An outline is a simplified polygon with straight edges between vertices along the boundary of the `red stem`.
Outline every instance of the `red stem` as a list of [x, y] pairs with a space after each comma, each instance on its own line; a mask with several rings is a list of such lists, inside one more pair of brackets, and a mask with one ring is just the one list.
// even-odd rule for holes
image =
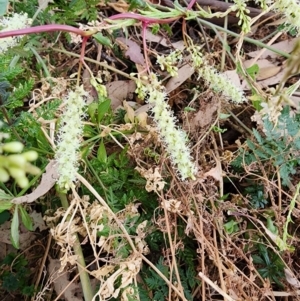
[[187, 9], [190, 9], [188, 10], [192, 9], [193, 5], [195, 4], [196, 0], [191, 0], [187, 7]]
[[78, 28], [72, 26], [56, 24], [51, 24], [49, 25], [43, 25], [25, 28], [23, 29], [14, 30], [10, 31], [6, 31], [0, 32], [0, 38], [10, 37], [36, 33], [47, 32], [61, 31], [74, 33], [84, 37], [89, 36], [91, 36], [93, 33], [86, 31], [84, 31]]

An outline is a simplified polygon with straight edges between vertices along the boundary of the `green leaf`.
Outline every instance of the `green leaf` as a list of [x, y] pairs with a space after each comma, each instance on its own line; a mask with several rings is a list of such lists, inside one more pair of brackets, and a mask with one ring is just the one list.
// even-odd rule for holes
[[11, 227], [11, 241], [13, 246], [17, 249], [19, 249], [20, 245], [19, 244], [19, 222], [18, 209], [18, 205], [16, 205], [12, 220]]
[[0, 213], [6, 210], [10, 210], [11, 209], [13, 205], [10, 201], [6, 200], [0, 200]]
[[33, 226], [31, 217], [30, 217], [25, 209], [21, 206], [20, 205], [19, 209], [21, 216], [22, 221], [24, 225], [29, 231], [33, 231]]
[[93, 35], [93, 36], [96, 40], [99, 43], [105, 46], [113, 47], [112, 46], [112, 44], [110, 39], [104, 36], [99, 32]]
[[257, 75], [258, 71], [259, 73], [259, 68], [258, 64], [254, 64], [254, 65], [246, 69], [247, 72], [252, 79], [255, 79]]
[[6, 211], [1, 212], [0, 215], [0, 225], [4, 224], [5, 222], [9, 220], [10, 216], [11, 216], [9, 211], [6, 210]]
[[89, 104], [88, 109], [88, 113], [93, 123], [94, 122], [96, 121], [95, 116], [95, 115], [97, 111], [98, 105], [96, 102], [92, 102], [94, 103]]
[[267, 217], [267, 228], [274, 234], [278, 235], [278, 229], [274, 224], [271, 218], [269, 217]]
[[8, 5], [9, 0], [0, 0], [0, 16], [4, 16], [6, 13]]
[[109, 110], [111, 105], [111, 101], [112, 100], [108, 99], [102, 102], [98, 105], [98, 123], [100, 123], [103, 118], [104, 117], [106, 113], [108, 113]]
[[103, 139], [102, 139], [99, 147], [97, 153], [97, 157], [100, 162], [105, 164], [107, 161], [107, 156], [106, 149], [104, 144]]

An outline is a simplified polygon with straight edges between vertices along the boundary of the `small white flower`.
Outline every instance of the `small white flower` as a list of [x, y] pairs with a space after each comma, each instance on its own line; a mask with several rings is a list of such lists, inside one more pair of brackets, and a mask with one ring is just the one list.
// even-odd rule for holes
[[65, 110], [62, 115], [61, 122], [62, 125], [59, 131], [58, 138], [58, 142], [55, 156], [57, 161], [58, 166], [57, 168], [59, 176], [58, 181], [58, 185], [63, 189], [69, 189], [74, 181], [76, 181], [76, 175], [78, 167], [78, 149], [79, 149], [83, 126], [82, 119], [84, 115], [85, 101], [84, 99], [87, 94], [82, 87], [77, 87], [75, 91], [70, 91], [68, 95], [64, 100]]
[[[27, 13], [22, 14], [18, 14], [16, 13], [9, 17], [3, 17], [0, 21], [0, 32], [2, 32], [20, 29], [28, 27], [32, 24], [32, 19], [28, 18], [28, 17]], [[18, 36], [16, 37], [9, 37], [0, 39], [0, 51], [3, 52], [7, 51], [8, 49], [18, 45], [23, 36]]]

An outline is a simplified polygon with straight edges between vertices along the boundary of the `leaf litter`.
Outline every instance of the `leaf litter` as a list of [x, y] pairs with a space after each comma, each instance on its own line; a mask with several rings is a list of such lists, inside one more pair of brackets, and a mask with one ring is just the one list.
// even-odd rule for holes
[[[161, 203], [167, 210], [167, 216], [160, 213], [151, 217], [151, 222], [164, 234], [174, 235], [158, 254], [164, 257], [163, 266], [173, 267], [172, 274], [176, 272], [177, 258], [174, 251], [179, 253], [186, 248], [180, 241], [176, 241], [178, 224], [193, 242], [194, 255], [193, 259], [199, 273], [193, 275], [196, 281], [202, 280], [207, 286], [201, 291], [208, 295], [212, 288], [218, 295], [226, 300], [240, 300], [241, 296], [257, 300], [271, 300], [272, 296], [284, 297], [299, 293], [299, 274], [292, 266], [284, 269], [284, 278], [295, 291], [274, 291], [270, 282], [259, 273], [261, 267], [252, 265], [251, 249], [257, 253], [256, 245], [252, 242], [259, 236], [258, 242], [264, 234], [270, 239], [270, 249], [278, 247], [277, 253], [287, 251], [281, 241], [280, 234], [275, 234], [266, 226], [264, 214], [268, 214], [267, 210], [261, 209], [261, 213], [248, 205], [254, 198], [254, 194], [239, 193], [243, 186], [251, 184], [237, 178], [223, 152], [226, 148], [231, 157], [237, 158], [238, 149], [249, 151], [251, 144], [246, 145], [246, 137], [243, 131], [239, 129], [240, 123], [247, 124], [250, 109], [245, 105], [236, 106], [225, 102], [217, 96], [210, 99], [211, 88], [199, 94], [191, 103], [190, 90], [191, 85], [204, 86], [203, 82], [195, 82], [194, 70], [189, 63], [190, 58], [185, 56], [185, 63], [178, 67], [178, 76], [171, 78], [165, 75], [165, 86], [167, 93], [187, 91], [180, 100], [176, 98], [172, 105], [178, 119], [189, 132], [190, 138], [194, 145], [194, 153], [199, 163], [199, 176], [195, 182], [187, 183], [180, 183], [175, 172], [170, 171], [170, 166], [164, 167], [165, 154], [160, 152], [157, 147], [161, 142], [155, 134], [157, 126], [150, 121], [147, 114], [143, 115], [139, 123], [137, 118], [140, 112], [145, 113], [149, 111], [149, 105], [134, 106], [136, 86], [134, 81], [116, 78], [105, 84], [112, 109], [116, 111], [121, 108], [126, 112], [124, 118], [125, 124], [118, 127], [111, 126], [106, 134], [101, 133], [102, 138], [118, 132], [122, 126], [130, 132], [136, 122], [145, 130], [150, 132], [146, 135], [129, 134], [127, 138], [132, 149], [128, 151], [128, 156], [135, 159], [139, 166], [134, 169], [145, 178], [144, 189], [149, 192], [156, 192], [158, 199], [161, 194], [166, 194]], [[73, 252], [77, 232], [83, 237], [82, 246], [88, 242], [96, 255], [94, 261], [95, 266], [90, 273], [101, 284], [95, 296], [102, 300], [119, 297], [124, 301], [130, 295], [132, 286], [143, 273], [143, 264], [147, 263], [149, 252], [148, 245], [145, 239], [148, 232], [147, 223], [134, 224], [133, 220], [138, 219], [141, 203], [130, 204], [112, 213], [106, 207], [95, 201], [90, 202], [87, 197], [70, 197], [71, 201], [68, 210], [58, 210], [51, 215], [44, 217], [51, 230], [54, 240], [60, 247], [61, 255], [59, 259], [53, 259], [49, 256], [47, 269], [53, 284], [57, 295], [68, 300], [81, 300], [79, 284], [74, 280], [70, 280], [70, 273], [64, 271], [76, 264], [78, 259]], [[285, 74], [285, 65], [275, 60], [279, 57], [268, 50], [256, 61], [259, 71], [256, 76], [257, 84], [263, 89], [267, 89], [279, 83]], [[13, 203], [17, 204], [32, 203], [40, 199], [53, 188], [56, 178], [55, 162], [51, 160], [39, 183], [33, 191], [21, 197], [14, 198]], [[126, 47], [122, 51], [126, 59], [145, 68], [145, 60], [140, 44], [127, 38], [116, 38]], [[173, 41], [147, 31], [146, 40], [152, 43], [156, 43], [159, 50], [183, 49], [184, 41]], [[169, 285], [170, 295], [169, 300], [178, 300], [186, 277], [180, 276], [176, 281], [165, 279], [161, 277]], [[255, 217], [252, 221], [257, 221], [257, 231], [251, 235], [252, 243], [246, 245], [246, 238], [241, 233], [253, 224], [242, 217], [244, 212]], [[250, 89], [235, 70], [227, 70], [223, 73], [246, 91]], [[231, 211], [242, 212], [234, 216], [242, 228], [233, 229], [234, 236], [230, 236], [224, 229], [232, 216]], [[296, 41], [287, 39], [272, 46], [290, 53]], [[127, 220], [135, 226], [136, 231], [124, 238], [120, 230], [120, 223], [125, 225]], [[21, 249], [28, 247], [37, 237], [33, 234], [29, 235], [21, 231]], [[127, 244], [126, 239], [133, 240], [138, 252], [133, 252], [125, 257], [119, 255], [126, 251], [122, 247]], [[35, 230], [43, 231], [45, 229], [39, 213], [35, 211], [30, 215], [34, 220]], [[125, 1], [107, 4], [118, 12], [126, 12], [129, 6]], [[3, 244], [9, 244], [10, 236], [7, 224], [3, 224], [0, 230]], [[232, 137], [233, 143], [227, 143], [220, 131], [224, 126]], [[263, 180], [271, 183], [271, 188], [264, 187], [264, 193], [274, 193], [274, 181], [267, 178]], [[259, 51], [245, 52], [248, 57], [255, 58]], [[203, 297], [199, 294], [200, 286], [194, 289], [195, 299]], [[219, 117], [219, 112], [224, 114], [229, 112], [228, 117], [223, 122]], [[171, 179], [171, 186], [163, 179], [167, 173]], [[251, 67], [251, 60], [245, 60], [244, 64], [246, 68]], [[53, 278], [53, 271], [60, 271], [59, 278]], [[217, 122], [218, 127], [213, 135], [211, 128]], [[283, 254], [292, 262], [292, 253]], [[208, 33], [207, 38], [211, 44], [215, 43]], [[37, 294], [35, 300], [42, 300], [42, 296]], [[186, 106], [194, 112], [184, 112]], [[50, 1], [46, 2], [45, 6], [40, 2], [41, 8], [46, 7]], [[215, 154], [220, 152], [221, 162]], [[233, 188], [227, 183], [233, 181]], [[280, 210], [281, 219], [285, 214]], [[224, 199], [220, 200], [220, 190]], [[233, 116], [239, 118], [239, 124]], [[250, 168], [248, 175], [252, 175]], [[159, 212], [159, 205], [155, 210]]]

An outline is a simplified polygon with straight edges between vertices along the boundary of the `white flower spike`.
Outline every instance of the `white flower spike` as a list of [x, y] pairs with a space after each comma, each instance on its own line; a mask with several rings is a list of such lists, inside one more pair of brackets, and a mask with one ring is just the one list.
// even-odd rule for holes
[[74, 91], [70, 91], [68, 95], [64, 100], [65, 110], [62, 115], [61, 122], [61, 127], [59, 131], [57, 147], [55, 156], [57, 161], [58, 166], [57, 168], [59, 177], [57, 182], [60, 187], [67, 190], [71, 187], [76, 180], [76, 175], [78, 168], [78, 150], [80, 146], [80, 141], [82, 134], [83, 126], [82, 119], [84, 116], [85, 100], [85, 96], [87, 96], [87, 92], [80, 86]]
[[158, 82], [157, 78], [154, 74], [150, 74], [150, 84], [142, 86], [140, 81], [136, 92], [138, 93], [141, 88], [144, 94], [146, 89], [148, 97], [148, 102], [152, 107], [153, 116], [158, 128], [161, 138], [165, 145], [167, 151], [171, 158], [171, 161], [176, 168], [183, 181], [189, 178], [194, 179], [197, 169], [190, 154], [190, 150], [187, 144], [187, 138], [185, 133], [176, 126], [176, 119], [173, 115], [170, 107], [165, 100], [167, 96], [163, 90], [163, 86]]

